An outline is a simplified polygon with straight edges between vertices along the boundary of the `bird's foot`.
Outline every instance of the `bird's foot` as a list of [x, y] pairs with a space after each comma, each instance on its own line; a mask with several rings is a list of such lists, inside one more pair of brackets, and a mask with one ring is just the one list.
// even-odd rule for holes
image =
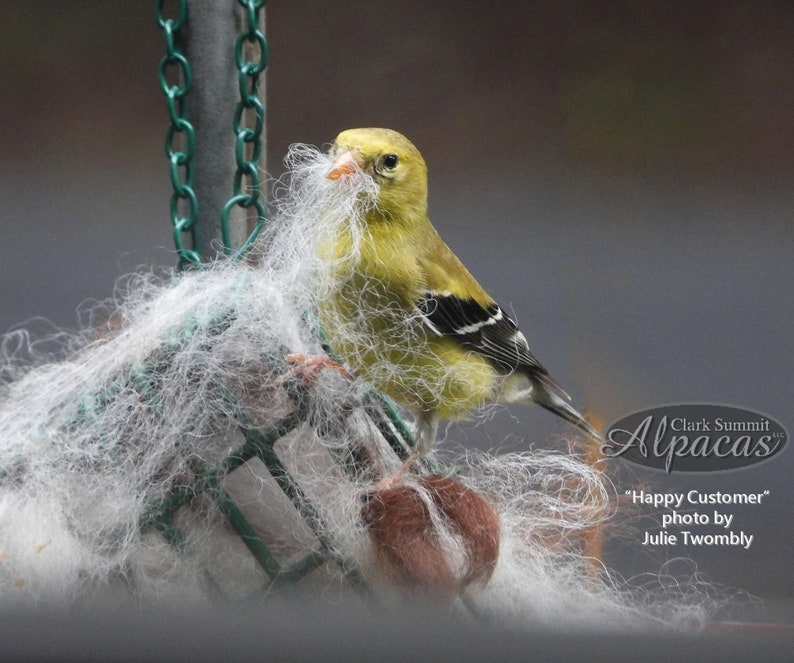
[[390, 475], [383, 478], [377, 482], [371, 491], [372, 493], [390, 489], [397, 485], [411, 469], [418, 459], [419, 455], [415, 449], [396, 471]]
[[301, 353], [289, 353], [285, 358], [288, 363], [293, 365], [289, 375], [299, 377], [304, 385], [306, 386], [312, 383], [323, 369], [331, 369], [335, 371], [345, 378], [352, 379], [352, 376], [346, 368], [326, 355], [312, 355]]

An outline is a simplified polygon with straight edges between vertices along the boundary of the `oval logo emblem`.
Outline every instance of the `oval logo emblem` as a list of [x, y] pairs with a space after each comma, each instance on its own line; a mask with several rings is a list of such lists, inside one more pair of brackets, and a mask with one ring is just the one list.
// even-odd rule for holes
[[770, 459], [780, 453], [787, 444], [788, 434], [781, 424], [768, 415], [729, 405], [692, 403], [659, 406], [627, 415], [607, 428], [602, 451], [607, 458], [619, 457], [643, 466], [668, 472], [711, 472], [742, 469]]

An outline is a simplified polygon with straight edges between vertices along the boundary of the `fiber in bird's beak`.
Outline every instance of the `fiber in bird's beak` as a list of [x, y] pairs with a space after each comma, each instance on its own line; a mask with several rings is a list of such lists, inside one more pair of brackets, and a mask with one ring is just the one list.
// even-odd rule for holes
[[332, 169], [326, 175], [327, 179], [336, 180], [353, 175], [362, 170], [361, 165], [352, 152], [346, 151], [337, 156], [334, 161]]
[[[324, 153], [309, 145], [296, 144], [291, 146], [285, 162], [289, 172], [281, 182], [287, 187], [285, 195], [280, 195], [274, 203], [274, 213], [282, 222], [278, 224], [273, 223], [265, 241], [271, 244], [268, 260], [271, 264], [277, 263], [289, 270], [295, 270], [295, 277], [302, 281], [314, 273], [317, 282], [312, 286], [312, 298], [316, 301], [323, 298], [322, 287], [335, 288], [334, 281], [329, 274], [339, 263], [355, 260], [366, 225], [366, 215], [377, 199], [379, 188], [373, 178], [363, 172], [357, 162], [357, 154], [348, 150], [334, 154]], [[343, 187], [334, 181], [344, 176]], [[300, 246], [300, 256], [294, 253]], [[329, 249], [334, 253], [333, 257], [328, 255]]]

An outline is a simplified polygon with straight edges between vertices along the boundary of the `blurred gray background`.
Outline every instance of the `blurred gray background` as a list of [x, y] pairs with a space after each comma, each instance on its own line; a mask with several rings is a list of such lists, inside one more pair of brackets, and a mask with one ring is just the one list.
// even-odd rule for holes
[[[661, 403], [696, 401], [728, 403], [763, 411], [792, 429], [794, 242], [794, 2], [597, 2], [522, 2], [272, 2], [266, 7], [271, 60], [267, 73], [268, 171], [280, 175], [282, 158], [290, 142], [327, 143], [343, 128], [380, 125], [403, 131], [421, 149], [430, 167], [431, 217], [440, 232], [489, 291], [516, 315], [538, 357], [581, 406], [608, 423], [629, 412]], [[170, 185], [163, 145], [168, 116], [155, 73], [165, 47], [151, 1], [0, 2], [0, 332], [40, 315], [61, 326], [74, 326], [80, 301], [111, 295], [114, 280], [139, 265], [175, 265], [168, 212]], [[625, 575], [657, 570], [666, 559], [685, 554], [715, 583], [752, 592], [773, 604], [794, 597], [791, 551], [794, 546], [794, 454], [789, 450], [773, 462], [739, 472], [706, 476], [668, 476], [612, 464], [621, 489], [772, 492], [764, 506], [734, 510], [737, 530], [756, 534], [752, 548], [645, 549], [638, 544], [644, 529], [657, 529], [648, 511], [627, 512], [635, 530], [609, 536], [606, 562]], [[548, 448], [570, 430], [541, 409], [511, 408], [478, 425], [456, 425], [447, 430], [447, 443], [518, 450], [530, 444]]]

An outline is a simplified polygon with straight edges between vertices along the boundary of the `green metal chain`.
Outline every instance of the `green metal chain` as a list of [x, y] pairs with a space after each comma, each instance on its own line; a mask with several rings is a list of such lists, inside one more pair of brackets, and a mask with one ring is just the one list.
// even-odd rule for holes
[[[166, 134], [165, 151], [168, 158], [173, 191], [170, 202], [170, 211], [174, 240], [179, 259], [179, 270], [186, 265], [201, 265], [201, 258], [197, 251], [198, 241], [196, 222], [199, 214], [199, 203], [193, 187], [193, 158], [196, 140], [194, 127], [186, 118], [186, 96], [192, 86], [192, 74], [188, 61], [181, 52], [179, 43], [181, 39], [180, 32], [187, 22], [187, 0], [179, 0], [178, 18], [165, 18], [163, 11], [164, 0], [157, 0], [157, 20], [164, 33], [166, 45], [166, 54], [160, 61], [158, 71], [160, 85], [165, 95], [170, 121]], [[176, 145], [178, 135], [182, 136], [183, 149], [179, 149]], [[185, 246], [185, 234], [190, 235], [191, 249]], [[187, 208], [187, 215], [182, 215], [180, 208]], [[177, 78], [178, 83], [170, 83], [169, 78]]]
[[[237, 168], [234, 178], [234, 193], [221, 212], [221, 233], [225, 253], [236, 259], [242, 257], [263, 227], [266, 219], [265, 207], [260, 196], [260, 182], [258, 163], [262, 149], [261, 136], [265, 121], [265, 109], [259, 98], [259, 77], [267, 66], [269, 55], [266, 37], [259, 28], [259, 15], [267, 0], [237, 0], [245, 10], [246, 22], [243, 30], [235, 42], [235, 62], [238, 72], [238, 83], [240, 100], [236, 107], [233, 122], [233, 129], [236, 136], [235, 153]], [[242, 246], [234, 252], [230, 232], [229, 215], [235, 205], [247, 210], [254, 210], [256, 214], [254, 227]], [[246, 59], [246, 49], [253, 55], [253, 59]]]

